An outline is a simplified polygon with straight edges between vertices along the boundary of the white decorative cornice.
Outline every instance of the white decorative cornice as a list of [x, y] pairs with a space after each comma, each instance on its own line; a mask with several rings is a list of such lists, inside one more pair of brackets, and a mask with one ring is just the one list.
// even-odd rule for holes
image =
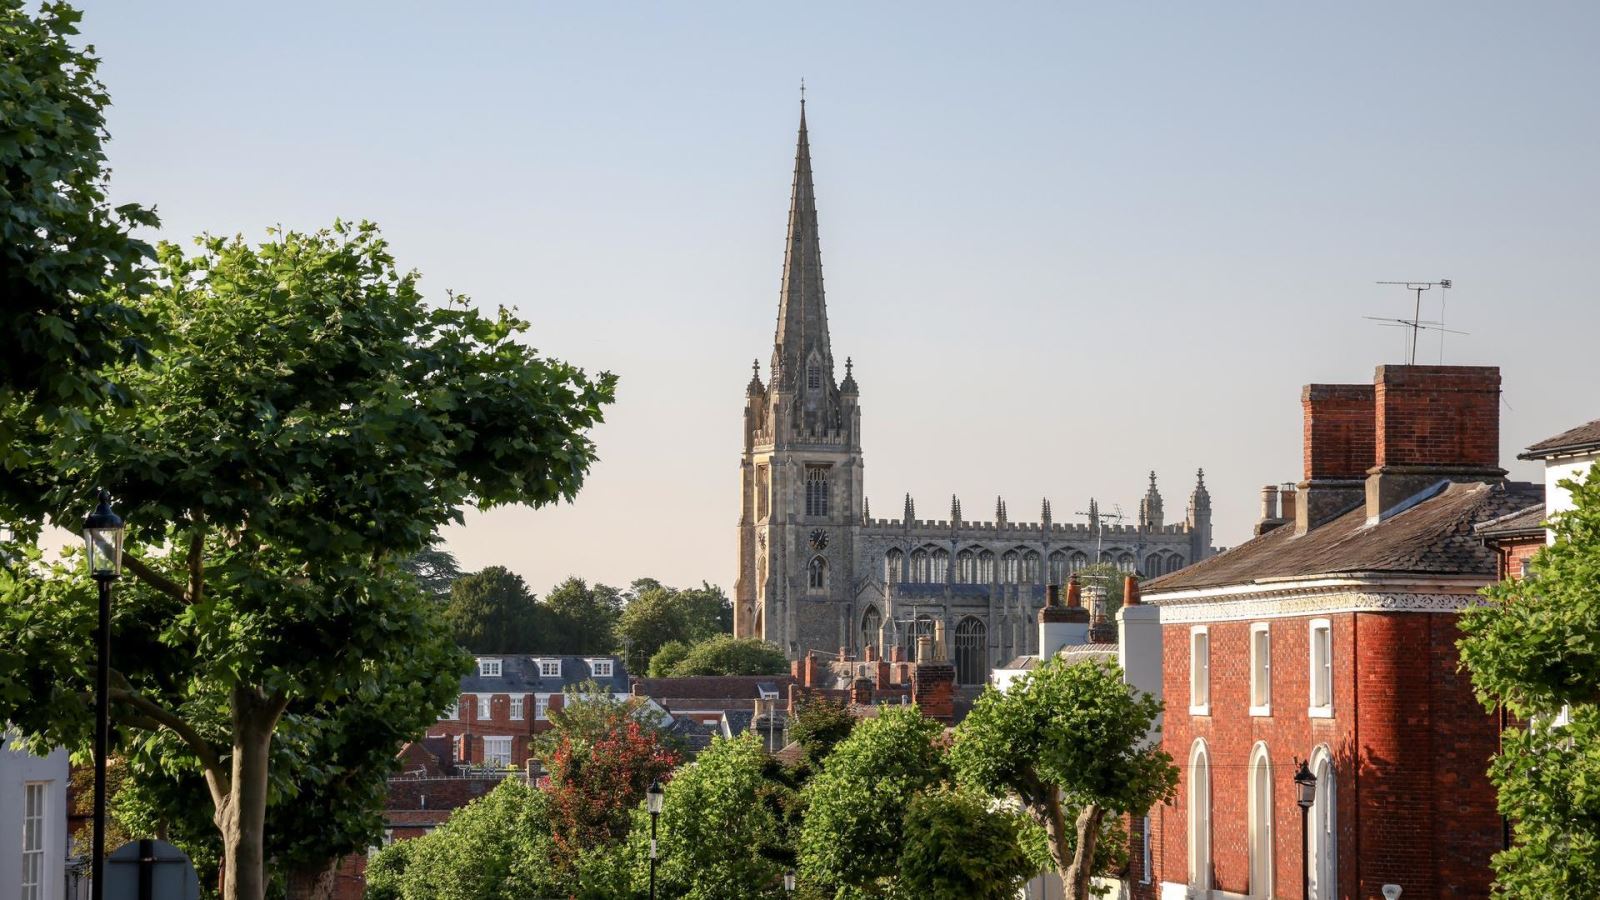
[[1267, 591], [1232, 596], [1228, 599], [1182, 604], [1169, 602], [1160, 606], [1162, 624], [1178, 624], [1302, 617], [1325, 614], [1365, 612], [1453, 613], [1474, 604], [1480, 599], [1475, 591], [1376, 591], [1329, 587], [1323, 589]]

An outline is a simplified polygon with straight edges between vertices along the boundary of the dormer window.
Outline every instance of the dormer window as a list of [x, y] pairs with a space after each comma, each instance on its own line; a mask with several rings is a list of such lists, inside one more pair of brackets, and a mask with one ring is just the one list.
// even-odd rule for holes
[[480, 658], [478, 661], [478, 674], [482, 677], [502, 677], [502, 659], [484, 659]]
[[592, 675], [596, 677], [612, 677], [613, 673], [613, 661], [608, 659], [593, 659], [589, 661]]
[[561, 660], [557, 659], [543, 659], [538, 662], [539, 668], [540, 677], [560, 677], [561, 673]]

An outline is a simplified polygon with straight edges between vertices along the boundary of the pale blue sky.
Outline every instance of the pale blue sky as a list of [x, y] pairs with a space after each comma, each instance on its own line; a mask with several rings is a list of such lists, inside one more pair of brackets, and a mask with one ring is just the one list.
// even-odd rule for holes
[[1196, 466], [1206, 467], [1220, 544], [1248, 536], [1261, 483], [1298, 479], [1301, 383], [1370, 380], [1374, 364], [1400, 361], [1400, 336], [1360, 317], [1408, 315], [1411, 296], [1374, 280], [1451, 277], [1449, 362], [1504, 368], [1503, 447], [1507, 464], [1521, 446], [1600, 415], [1596, 263], [1600, 234], [1600, 7], [1591, 3], [1093, 4], [666, 4], [132, 3], [88, 2], [84, 33], [106, 60], [116, 198], [157, 204], [167, 236], [317, 227], [337, 217], [375, 219], [436, 299], [449, 287], [532, 318], [539, 349], [623, 377], [618, 402], [596, 437], [603, 460], [573, 507], [474, 515], [448, 539], [466, 566], [506, 564], [541, 592], [569, 572], [620, 584], [639, 576], [732, 586], [741, 404], [751, 358], [770, 355], [801, 76], [806, 78], [835, 356], [853, 356], [863, 396], [867, 491], [879, 515], [896, 514], [909, 490], [923, 516], [942, 516], [954, 491], [971, 516], [1005, 495], [1013, 518], [1032, 518], [1047, 494], [1060, 520], [1096, 496], [1133, 514], [1148, 469], [1159, 471], [1169, 517], [1181, 516]]

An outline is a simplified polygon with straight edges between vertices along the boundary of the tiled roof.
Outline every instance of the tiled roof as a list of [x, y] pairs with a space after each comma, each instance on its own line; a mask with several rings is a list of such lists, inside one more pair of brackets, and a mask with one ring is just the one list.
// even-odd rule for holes
[[1409, 575], [1467, 575], [1492, 579], [1497, 572], [1495, 555], [1474, 532], [1475, 525], [1542, 502], [1543, 488], [1539, 484], [1503, 483], [1452, 483], [1423, 492], [1412, 506], [1369, 527], [1364, 507], [1359, 507], [1297, 537], [1291, 525], [1281, 526], [1234, 548], [1142, 585], [1142, 592], [1148, 601], [1161, 605], [1161, 593], [1321, 575], [1376, 574]]
[[[499, 677], [479, 675], [476, 670], [461, 680], [460, 693], [481, 694], [563, 693], [568, 689], [590, 679], [615, 693], [624, 693], [628, 691], [629, 677], [622, 659], [608, 656], [540, 656], [520, 654], [490, 655], [478, 655], [477, 660], [502, 660], [502, 673]], [[593, 677], [590, 660], [609, 660], [612, 664], [612, 676], [599, 678]], [[560, 676], [540, 676], [539, 660], [560, 660]]]
[[788, 684], [799, 683], [792, 675], [785, 674], [776, 676], [769, 675], [753, 676], [701, 676], [674, 678], [632, 678], [632, 693], [658, 698], [665, 697], [711, 699], [751, 699], [759, 697], [759, 687], [775, 689], [780, 697], [786, 696]]
[[687, 718], [675, 718], [670, 726], [666, 729], [667, 733], [680, 739], [691, 750], [697, 752], [709, 747], [713, 736], [719, 732], [721, 728], [714, 726], [708, 726]]
[[1536, 443], [1528, 447], [1518, 458], [1523, 459], [1541, 459], [1565, 453], [1600, 450], [1600, 418]]
[[1529, 536], [1543, 536], [1545, 532], [1544, 523], [1546, 516], [1545, 505], [1541, 502], [1520, 510], [1480, 523], [1475, 530], [1479, 537], [1487, 539]]

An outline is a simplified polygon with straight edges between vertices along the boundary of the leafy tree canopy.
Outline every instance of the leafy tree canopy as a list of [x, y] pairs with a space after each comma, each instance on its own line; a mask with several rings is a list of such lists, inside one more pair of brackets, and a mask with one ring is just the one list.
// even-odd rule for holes
[[915, 796], [907, 808], [904, 824], [905, 838], [898, 865], [900, 891], [906, 896], [936, 900], [1014, 900], [1027, 880], [1039, 870], [1020, 844], [1022, 823], [1018, 814], [998, 807], [987, 797], [944, 789]]
[[[1047, 831], [1052, 858], [1071, 899], [1086, 900], [1102, 823], [1106, 815], [1142, 814], [1153, 804], [1167, 799], [1176, 787], [1177, 771], [1169, 756], [1146, 738], [1163, 706], [1159, 700], [1130, 690], [1116, 665], [1087, 662], [1070, 665], [1053, 658], [1012, 683], [1005, 692], [987, 689], [958, 728], [949, 759], [961, 782], [995, 797], [1016, 796]], [[1069, 829], [1061, 796], [1063, 792], [1079, 810], [1074, 835]]]
[[547, 639], [550, 631], [550, 616], [538, 603], [522, 578], [501, 566], [491, 566], [480, 571], [459, 577], [453, 583], [445, 610], [445, 619], [455, 640], [461, 647], [478, 654], [497, 654], [540, 651], [547, 648], [535, 646], [536, 641]]
[[[109, 176], [105, 158], [107, 90], [98, 77], [99, 61], [91, 47], [79, 50], [71, 44], [82, 14], [65, 3], [44, 2], [34, 16], [22, 0], [0, 0], [0, 103], [6, 125], [0, 135], [0, 179], [6, 204], [0, 221], [0, 331], [7, 339], [0, 361], [0, 471], [28, 469], [36, 462], [22, 445], [56, 429], [81, 430], [87, 424], [79, 411], [105, 400], [125, 404], [131, 397], [118, 367], [144, 360], [154, 332], [137, 298], [148, 289], [151, 247], [131, 236], [136, 226], [156, 227], [155, 213], [134, 203], [111, 207], [107, 199]], [[17, 491], [12, 501], [37, 516], [37, 496]], [[27, 479], [8, 487], [30, 487]]]
[[442, 605], [448, 602], [453, 584], [463, 574], [454, 555], [443, 549], [436, 542], [430, 547], [402, 560], [400, 566], [412, 575], [424, 592]]
[[1574, 507], [1549, 522], [1556, 540], [1533, 556], [1523, 580], [1507, 580], [1484, 590], [1488, 603], [1463, 612], [1461, 651], [1479, 697], [1490, 711], [1501, 705], [1531, 725], [1508, 728], [1489, 774], [1499, 791], [1500, 809], [1513, 823], [1514, 845], [1494, 857], [1498, 889], [1505, 897], [1532, 898], [1588, 895], [1600, 884], [1600, 467], [1592, 467], [1582, 481], [1568, 480], [1560, 485], [1571, 492]]
[[648, 673], [649, 677], [658, 678], [672, 677], [675, 667], [688, 656], [690, 649], [689, 645], [681, 641], [673, 640], [663, 644], [650, 659]]
[[[139, 308], [171, 341], [155, 364], [112, 373], [143, 399], [135, 408], [95, 407], [82, 430], [57, 432], [26, 478], [54, 521], [81, 520], [93, 485], [113, 486], [129, 526], [114, 634], [113, 706], [124, 746], [138, 733], [170, 735], [203, 773], [227, 854], [225, 898], [259, 900], [264, 889], [263, 831], [267, 802], [292, 786], [271, 776], [275, 734], [299, 704], [376, 691], [379, 673], [402, 664], [436, 622], [414, 581], [390, 563], [418, 552], [466, 507], [519, 502], [538, 506], [574, 495], [595, 455], [587, 433], [613, 395], [614, 377], [587, 375], [518, 343], [527, 326], [504, 312], [489, 318], [461, 301], [436, 309], [423, 303], [414, 274], [400, 274], [374, 226], [339, 224], [316, 234], [276, 233], [258, 248], [239, 239], [203, 238], [194, 257], [163, 245], [161, 289], [140, 297]], [[0, 579], [0, 714], [37, 741], [83, 746], [88, 733], [94, 594], [75, 566], [45, 566], [36, 555]], [[433, 712], [456, 691], [453, 657], [422, 687]]]
[[453, 812], [443, 825], [427, 835], [387, 846], [368, 867], [369, 894], [394, 900], [510, 900], [559, 895], [548, 866], [552, 839], [547, 796], [513, 776], [482, 797]]
[[548, 652], [581, 655], [611, 654], [616, 650], [616, 625], [623, 606], [623, 595], [615, 588], [599, 583], [590, 586], [585, 580], [574, 576], [568, 578], [548, 592], [542, 604], [549, 614], [553, 643], [548, 647], [540, 646]]
[[[789, 671], [789, 663], [782, 651], [774, 645], [756, 638], [737, 638], [727, 634], [720, 634], [702, 641], [688, 648], [683, 658], [672, 666], [669, 673], [670, 677], [681, 677], [723, 675], [727, 676], [780, 675]], [[653, 670], [660, 655], [659, 650], [656, 658], [652, 658], [651, 665]]]
[[698, 588], [680, 590], [664, 586], [652, 579], [638, 579], [631, 588], [632, 596], [622, 611], [617, 629], [619, 640], [626, 649], [626, 658], [630, 671], [647, 672], [649, 661], [662, 646], [673, 640], [692, 645], [716, 635], [731, 633], [731, 603], [721, 588], [706, 584]]
[[870, 897], [892, 891], [904, 840], [904, 817], [913, 795], [943, 781], [947, 770], [938, 742], [943, 726], [911, 707], [886, 706], [876, 718], [865, 719], [828, 755], [824, 768], [804, 787], [805, 812], [798, 845], [800, 871], [809, 883], [827, 892], [842, 890]]
[[788, 719], [787, 730], [788, 738], [799, 745], [803, 752], [805, 764], [812, 770], [819, 769], [835, 747], [852, 733], [858, 721], [845, 703], [821, 696], [808, 696], [797, 701], [795, 714]]

